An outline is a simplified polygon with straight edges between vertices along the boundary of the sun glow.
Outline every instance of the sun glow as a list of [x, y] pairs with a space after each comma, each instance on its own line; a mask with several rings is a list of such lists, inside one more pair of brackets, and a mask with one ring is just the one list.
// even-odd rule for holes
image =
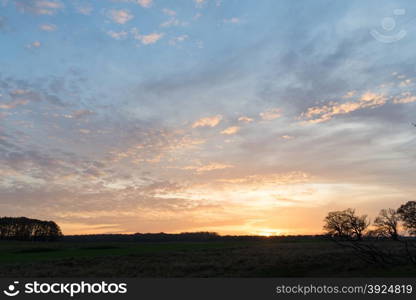
[[279, 230], [275, 229], [260, 229], [260, 230], [255, 232], [255, 236], [256, 235], [267, 237], [278, 236], [282, 234], [283, 233]]

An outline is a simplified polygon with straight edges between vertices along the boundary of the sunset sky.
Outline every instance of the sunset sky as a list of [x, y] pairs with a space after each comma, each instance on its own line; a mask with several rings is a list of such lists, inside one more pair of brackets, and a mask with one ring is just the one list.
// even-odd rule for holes
[[416, 121], [416, 4], [412, 1], [317, 1], [182, 0], [102, 0], [96, 1], [0, 0], [0, 215], [29, 217], [57, 221], [65, 234], [154, 232], [214, 231], [224, 234], [308, 234], [321, 232], [323, 219], [328, 211], [352, 207], [373, 218], [381, 208], [397, 208], [400, 204], [416, 199], [416, 128], [410, 124]]

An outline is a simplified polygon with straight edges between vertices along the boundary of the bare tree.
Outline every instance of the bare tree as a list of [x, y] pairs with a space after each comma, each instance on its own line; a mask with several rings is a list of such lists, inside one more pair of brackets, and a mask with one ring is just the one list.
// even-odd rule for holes
[[376, 230], [374, 232], [379, 236], [385, 237], [389, 237], [394, 240], [398, 240], [399, 235], [398, 234], [398, 224], [400, 220], [400, 216], [399, 215], [395, 209], [390, 208], [388, 209], [382, 209], [379, 214], [374, 221], [374, 225], [376, 226]]
[[324, 221], [325, 222], [324, 229], [329, 235], [344, 238], [354, 238], [358, 240], [362, 239], [363, 232], [366, 230], [369, 225], [369, 223], [367, 219], [367, 215], [357, 216], [354, 209], [349, 208], [345, 210], [339, 211], [329, 212]]
[[408, 231], [411, 235], [416, 235], [416, 201], [410, 201], [405, 204], [401, 205], [397, 212], [403, 222], [404, 226]]
[[367, 218], [367, 215], [365, 215], [359, 216], [355, 215], [355, 210], [350, 208], [344, 211], [344, 212], [348, 221], [351, 233], [350, 234], [351, 236], [357, 238], [355, 239], [361, 240], [364, 232], [368, 227], [370, 223]]
[[348, 236], [349, 228], [346, 220], [342, 211], [335, 211], [327, 213], [329, 214], [324, 219], [325, 224], [323, 228], [330, 236], [344, 237]]

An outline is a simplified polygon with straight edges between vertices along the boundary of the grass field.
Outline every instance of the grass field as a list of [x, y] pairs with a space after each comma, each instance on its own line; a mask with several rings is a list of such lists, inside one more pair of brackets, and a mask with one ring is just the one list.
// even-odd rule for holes
[[358, 259], [352, 250], [341, 248], [329, 240], [292, 240], [235, 241], [134, 243], [122, 242], [52, 242], [54, 243], [4, 241], [0, 242], [0, 277], [7, 277], [111, 277], [275, 277], [308, 276], [312, 277], [377, 276], [416, 276], [416, 269], [413, 265], [407, 264], [386, 267], [376, 266], [364, 262]]

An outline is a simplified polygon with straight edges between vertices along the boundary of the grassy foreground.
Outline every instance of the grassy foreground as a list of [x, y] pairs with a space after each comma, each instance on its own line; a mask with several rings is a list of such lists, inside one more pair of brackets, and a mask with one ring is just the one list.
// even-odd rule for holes
[[342, 248], [330, 241], [320, 240], [265, 240], [257, 241], [166, 242], [139, 243], [117, 242], [55, 242], [51, 243], [39, 242], [0, 241], [0, 277], [166, 277], [333, 277], [355, 277], [366, 276], [370, 277], [399, 276], [407, 277], [416, 276], [416, 267], [408, 265], [384, 267], [368, 264], [358, 259], [351, 250]]

